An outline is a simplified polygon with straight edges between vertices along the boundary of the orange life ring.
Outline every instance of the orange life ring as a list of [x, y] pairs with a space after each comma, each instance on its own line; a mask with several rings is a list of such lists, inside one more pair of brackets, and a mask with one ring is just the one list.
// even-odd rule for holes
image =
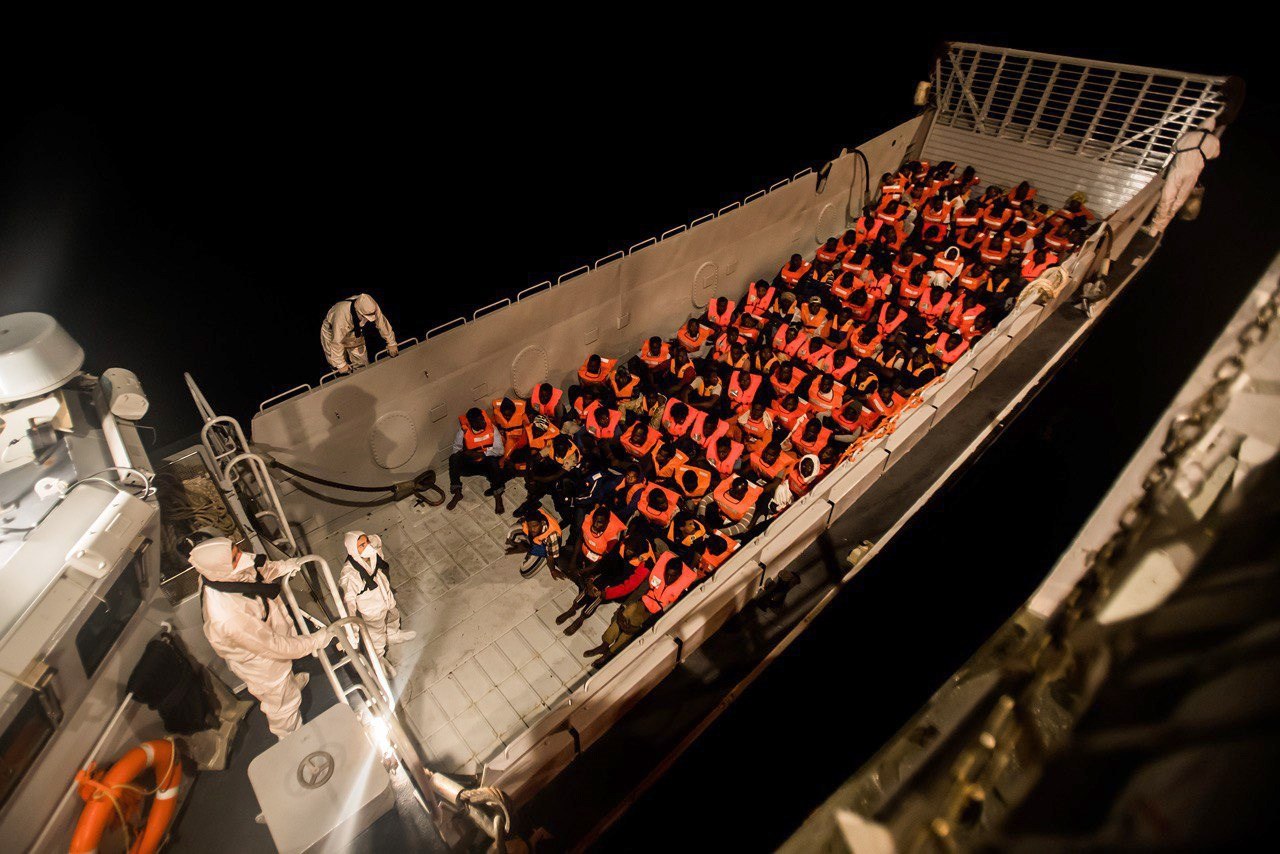
[[181, 763], [172, 738], [148, 741], [130, 750], [103, 775], [99, 775], [93, 766], [77, 773], [75, 779], [80, 785], [79, 794], [86, 803], [75, 829], [70, 847], [71, 854], [89, 854], [97, 850], [104, 833], [114, 819], [125, 821], [138, 810], [143, 797], [150, 793], [133, 784], [134, 780], [148, 768], [156, 769], [155, 797], [144, 829], [129, 848], [130, 854], [155, 854], [165, 839], [170, 825], [176, 813], [177, 797], [182, 777]]

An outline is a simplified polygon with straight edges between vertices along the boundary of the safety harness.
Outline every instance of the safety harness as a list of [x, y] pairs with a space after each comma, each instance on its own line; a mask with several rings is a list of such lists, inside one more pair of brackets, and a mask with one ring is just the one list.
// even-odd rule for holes
[[212, 589], [222, 592], [236, 594], [250, 598], [257, 598], [261, 600], [264, 610], [263, 622], [267, 621], [270, 613], [269, 600], [277, 598], [281, 591], [281, 581], [268, 582], [263, 580], [260, 569], [266, 562], [266, 555], [257, 554], [255, 558], [255, 576], [257, 580], [253, 582], [216, 581], [205, 578], [203, 584]]
[[388, 576], [389, 565], [380, 555], [376, 557], [375, 566], [373, 572], [369, 572], [355, 557], [349, 554], [346, 561], [357, 570], [364, 582], [363, 592], [368, 592], [377, 589], [377, 574], [381, 573]]

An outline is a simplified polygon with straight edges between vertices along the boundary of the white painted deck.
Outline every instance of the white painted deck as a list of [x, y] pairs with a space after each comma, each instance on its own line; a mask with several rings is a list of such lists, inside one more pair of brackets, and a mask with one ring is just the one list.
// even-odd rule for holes
[[521, 480], [508, 482], [505, 497], [507, 513], [500, 517], [493, 512], [493, 500], [482, 495], [486, 483], [481, 477], [464, 480], [465, 500], [451, 512], [442, 507], [414, 506], [414, 499], [349, 515], [311, 535], [314, 551], [327, 559], [336, 576], [345, 558], [342, 535], [349, 529], [382, 535], [404, 627], [419, 632], [414, 642], [390, 647], [388, 656], [399, 671], [392, 682], [426, 750], [433, 769], [451, 773], [478, 773], [480, 766], [567, 696], [569, 689], [586, 675], [588, 661], [581, 653], [598, 644], [614, 609], [601, 606], [574, 636], [566, 637], [553, 619], [567, 607], [577, 591], [571, 581], [553, 579], [545, 566], [532, 580], [519, 577], [521, 557], [504, 555], [504, 541], [513, 522], [510, 513], [526, 496]]

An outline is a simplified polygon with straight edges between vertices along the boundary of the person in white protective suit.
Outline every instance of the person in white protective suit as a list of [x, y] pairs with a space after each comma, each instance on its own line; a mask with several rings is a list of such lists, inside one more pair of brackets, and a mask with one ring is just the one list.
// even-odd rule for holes
[[1143, 230], [1148, 234], [1156, 237], [1161, 234], [1188, 199], [1208, 161], [1216, 158], [1220, 153], [1220, 141], [1215, 134], [1216, 124], [1214, 118], [1208, 118], [1196, 129], [1185, 132], [1175, 143], [1173, 156], [1166, 173], [1165, 183], [1151, 221]]
[[389, 566], [383, 554], [381, 537], [351, 530], [344, 535], [344, 543], [348, 556], [341, 573], [340, 586], [348, 614], [363, 618], [377, 656], [383, 656], [388, 643], [396, 644], [414, 640], [417, 632], [401, 630], [399, 613], [388, 575]]
[[300, 727], [301, 689], [309, 679], [306, 673], [293, 674], [292, 661], [322, 649], [334, 636], [331, 627], [306, 637], [297, 634], [280, 598], [281, 580], [300, 566], [297, 559], [270, 561], [265, 556], [244, 552], [226, 536], [203, 541], [193, 548], [188, 559], [202, 577], [202, 593], [205, 636], [215, 651], [226, 661], [232, 672], [244, 681], [250, 693], [258, 699], [272, 733], [281, 738]]
[[393, 329], [377, 303], [370, 295], [362, 293], [338, 302], [327, 313], [321, 328], [321, 343], [328, 363], [340, 373], [345, 374], [356, 368], [366, 366], [370, 361], [363, 331], [367, 325], [373, 324], [386, 344], [391, 357], [399, 354]]

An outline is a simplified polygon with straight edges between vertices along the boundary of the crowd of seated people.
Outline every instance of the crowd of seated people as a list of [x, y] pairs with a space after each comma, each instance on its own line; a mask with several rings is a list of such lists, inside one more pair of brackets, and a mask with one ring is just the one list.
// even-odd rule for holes
[[450, 464], [451, 510], [461, 498], [461, 476], [484, 475], [501, 514], [503, 482], [521, 476], [527, 488], [511, 543], [544, 558], [552, 573], [575, 583], [578, 595], [557, 621], [572, 635], [600, 605], [619, 605], [599, 645], [585, 653], [598, 666], [695, 585], [713, 572], [870, 436], [885, 432], [921, 389], [940, 376], [1009, 312], [1022, 288], [1079, 246], [1094, 219], [1077, 198], [1054, 212], [1035, 202], [1036, 190], [1025, 182], [1007, 191], [993, 185], [981, 191], [972, 167], [956, 174], [954, 164], [911, 161], [881, 179], [877, 198], [847, 231], [824, 242], [810, 259], [794, 254], [771, 281], [753, 281], [738, 300], [719, 296], [667, 338], [654, 334], [628, 359], [589, 354], [566, 389], [541, 382], [526, 399], [505, 398], [462, 414]]

